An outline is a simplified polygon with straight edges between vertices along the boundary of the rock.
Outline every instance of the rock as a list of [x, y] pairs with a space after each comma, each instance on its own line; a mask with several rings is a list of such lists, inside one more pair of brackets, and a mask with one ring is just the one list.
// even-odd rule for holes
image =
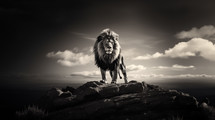
[[149, 85], [148, 83], [147, 88], [150, 89], [158, 89], [159, 87], [155, 85]]
[[77, 95], [77, 100], [82, 101], [82, 100], [86, 100], [97, 99], [99, 97], [100, 97], [98, 93], [98, 89], [97, 87], [101, 86], [99, 85], [103, 85], [103, 84], [97, 81], [90, 81], [92, 82], [87, 82], [87, 83], [77, 88], [74, 92], [75, 95]]
[[129, 83], [138, 83], [138, 82], [134, 80], [130, 80], [132, 81], [129, 81]]
[[58, 97], [64, 92], [62, 91], [58, 88], [53, 88], [51, 89], [47, 92], [45, 96], [49, 99], [53, 99]]
[[72, 93], [76, 90], [75, 88], [67, 86], [67, 87], [62, 89], [63, 92], [67, 92], [68, 91]]
[[70, 104], [71, 100], [77, 97], [75, 96], [77, 95], [72, 95], [72, 93], [68, 91], [67, 92], [63, 92], [61, 89], [57, 88], [53, 88], [49, 90], [48, 90], [46, 94], [41, 97], [37, 103], [39, 107], [40, 106], [48, 110], [53, 110], [58, 108], [59, 107], [66, 106], [64, 105]]
[[208, 109], [210, 107], [206, 104], [208, 103], [204, 103], [204, 102], [199, 106], [205, 109]]
[[62, 93], [62, 95], [61, 93], [59, 97], [64, 98], [71, 97], [72, 95], [73, 94], [69, 91], [65, 92]]
[[77, 100], [80, 101], [88, 101], [93, 100], [99, 98], [100, 98], [100, 96], [97, 89], [90, 87], [88, 88], [87, 88], [83, 90], [81, 90], [76, 93], [77, 97]]
[[109, 98], [110, 97], [119, 95], [119, 87], [115, 84], [109, 84], [111, 85], [104, 86], [100, 86], [98, 89], [98, 94], [103, 98]]
[[181, 105], [185, 106], [183, 107], [193, 108], [197, 108], [198, 107], [198, 103], [195, 97], [190, 96], [178, 95], [175, 99], [175, 103]]
[[90, 100], [94, 99], [107, 98], [119, 95], [132, 93], [136, 93], [143, 92], [144, 89], [146, 89], [146, 85], [145, 87], [142, 83], [134, 81], [130, 82], [127, 84], [104, 84], [93, 81], [94, 82], [89, 82], [83, 85], [76, 89], [74, 93], [77, 95], [77, 99], [81, 101], [82, 100]]
[[119, 86], [119, 93], [122, 94], [137, 93], [143, 92], [144, 88], [145, 90], [146, 88], [142, 83], [134, 82], [129, 82], [129, 84], [123, 84]]
[[71, 96], [72, 97], [62, 98], [54, 99], [52, 103], [52, 104], [51, 108], [54, 109], [58, 109], [64, 107], [66, 108], [66, 106], [72, 104], [71, 101], [75, 98]]
[[206, 97], [200, 102], [204, 103], [203, 102], [209, 105], [210, 105], [210, 100]]
[[143, 80], [142, 85], [144, 88], [147, 88], [147, 82], [146, 84]]
[[59, 89], [53, 89], [48, 92], [48, 96], [52, 96], [52, 102], [48, 102], [58, 110], [50, 109], [55, 112], [50, 112], [47, 118], [49, 120], [68, 120], [73, 119], [77, 120], [86, 119], [93, 120], [97, 119], [112, 120], [118, 119], [119, 120], [126, 120], [124, 119], [135, 120], [149, 119], [152, 120], [168, 120], [174, 116], [178, 116], [186, 120], [194, 119], [197, 120], [207, 120], [215, 118], [210, 114], [213, 109], [206, 104], [201, 104], [200, 107], [196, 98], [185, 93], [174, 90], [169, 90], [163, 89], [158, 86], [146, 84], [145, 82], [130, 81], [129, 83], [125, 84], [103, 84], [96, 81], [91, 81], [93, 82], [88, 82], [74, 90], [73, 88], [72, 93], [68, 90], [59, 91]]
[[74, 92], [74, 94], [80, 94], [84, 91], [88, 90], [90, 88], [95, 88], [101, 85], [102, 85], [104, 84], [97, 81], [90, 81], [92, 82], [88, 82], [81, 86], [77, 88]]

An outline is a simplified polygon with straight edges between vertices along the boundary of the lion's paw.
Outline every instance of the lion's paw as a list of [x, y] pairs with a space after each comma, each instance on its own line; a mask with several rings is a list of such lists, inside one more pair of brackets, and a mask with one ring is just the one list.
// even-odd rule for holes
[[108, 83], [107, 80], [100, 80], [101, 83], [107, 84]]
[[111, 84], [116, 84], [116, 81], [112, 81]]

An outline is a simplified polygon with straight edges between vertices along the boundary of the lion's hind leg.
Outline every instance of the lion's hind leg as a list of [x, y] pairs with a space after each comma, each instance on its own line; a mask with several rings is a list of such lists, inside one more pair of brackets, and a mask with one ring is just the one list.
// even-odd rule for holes
[[120, 69], [123, 75], [125, 83], [128, 83], [127, 79], [127, 75], [125, 66], [121, 64], [120, 67]]
[[127, 76], [126, 69], [123, 69], [122, 71], [124, 78], [125, 83], [128, 83]]
[[110, 70], [109, 72], [112, 79], [113, 75], [113, 71]]
[[121, 69], [124, 79], [125, 83], [128, 83], [127, 76], [126, 67], [123, 60], [123, 58], [122, 56], [120, 67], [120, 71]]

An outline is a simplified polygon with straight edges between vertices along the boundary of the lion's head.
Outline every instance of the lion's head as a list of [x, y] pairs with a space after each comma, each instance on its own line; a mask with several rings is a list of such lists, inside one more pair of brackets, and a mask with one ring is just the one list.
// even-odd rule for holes
[[111, 69], [112, 64], [118, 64], [118, 59], [120, 55], [121, 49], [120, 45], [118, 41], [120, 36], [113, 31], [109, 29], [106, 29], [101, 32], [101, 33], [97, 38], [97, 40], [94, 45], [94, 50], [96, 65], [104, 69]]

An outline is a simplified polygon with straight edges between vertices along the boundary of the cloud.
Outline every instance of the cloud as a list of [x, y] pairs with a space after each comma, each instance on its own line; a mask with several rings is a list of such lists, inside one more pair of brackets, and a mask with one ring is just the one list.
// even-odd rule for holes
[[179, 77], [177, 78], [214, 78], [215, 76], [215, 75], [199, 74], [182, 74], [177, 76]]
[[84, 65], [89, 63], [93, 61], [93, 56], [91, 55], [85, 54], [81, 52], [80, 53], [76, 53], [72, 51], [68, 50], [64, 50], [66, 51], [59, 51], [55, 53], [56, 52], [49, 52], [46, 56], [49, 58], [55, 58], [57, 59], [57, 63], [61, 64], [61, 65], [70, 67], [80, 65]]
[[131, 64], [133, 65], [129, 65], [126, 67], [127, 71], [137, 71], [146, 70], [146, 67], [145, 67], [141, 65], [137, 65]]
[[146, 81], [145, 77], [146, 78], [148, 79], [155, 78], [161, 78], [165, 75], [161, 74], [148, 74], [134, 73], [130, 73], [129, 75], [128, 73], [128, 77], [131, 81], [133, 79], [138, 81], [138, 80], [142, 81], [142, 80]]
[[147, 78], [162, 78], [166, 76], [162, 74], [161, 74], [142, 74], [138, 77]]
[[215, 27], [212, 25], [206, 25], [204, 26], [200, 27], [202, 28], [197, 28], [195, 27], [190, 30], [186, 31], [183, 31], [177, 34], [176, 33], [176, 37], [180, 39], [184, 39], [189, 38], [187, 39], [192, 38], [204, 38], [208, 39], [212, 38], [214, 41], [215, 39], [214, 40], [215, 34]]
[[191, 65], [190, 66], [186, 66], [175, 64], [170, 67], [168, 66], [163, 66], [153, 67], [151, 68], [163, 70], [165, 69], [166, 71], [166, 69], [173, 70], [182, 70], [191, 69], [195, 69], [195, 66]]
[[143, 56], [139, 56], [135, 58], [133, 59], [135, 60], [145, 60], [159, 58], [163, 57], [178, 58], [188, 58], [192, 56], [200, 56], [208, 60], [215, 61], [215, 45], [210, 41], [205, 39], [199, 38], [194, 38], [186, 42], [181, 42], [177, 44], [172, 48], [168, 48], [170, 49], [164, 51], [164, 53], [158, 53], [158, 52], [152, 55], [147, 54], [147, 55]]
[[172, 68], [179, 69], [192, 69], [196, 67], [192, 65], [188, 66], [185, 66], [176, 64], [172, 66]]
[[84, 33], [74, 32], [71, 33], [84, 39], [85, 39], [93, 41], [96, 41], [96, 38], [92, 37], [89, 37], [89, 35]]
[[81, 72], [75, 72], [70, 75], [73, 76], [78, 76], [88, 78], [96, 78], [100, 76], [100, 71], [83, 71]]
[[86, 36], [82, 38], [93, 41], [96, 41], [96, 38]]
[[145, 79], [145, 80], [150, 79], [155, 79], [159, 80], [164, 79], [177, 79], [182, 78], [180, 79], [193, 78], [213, 78], [214, 80], [215, 76], [215, 75], [201, 74], [182, 74], [174, 75], [158, 74], [133, 74], [129, 75], [129, 78], [140, 80]]
[[156, 53], [152, 55], [148, 54], [147, 54], [143, 56], [139, 56], [134, 58], [134, 60], [147, 60], [155, 58], [158, 58], [164, 56], [162, 53], [156, 52]]

